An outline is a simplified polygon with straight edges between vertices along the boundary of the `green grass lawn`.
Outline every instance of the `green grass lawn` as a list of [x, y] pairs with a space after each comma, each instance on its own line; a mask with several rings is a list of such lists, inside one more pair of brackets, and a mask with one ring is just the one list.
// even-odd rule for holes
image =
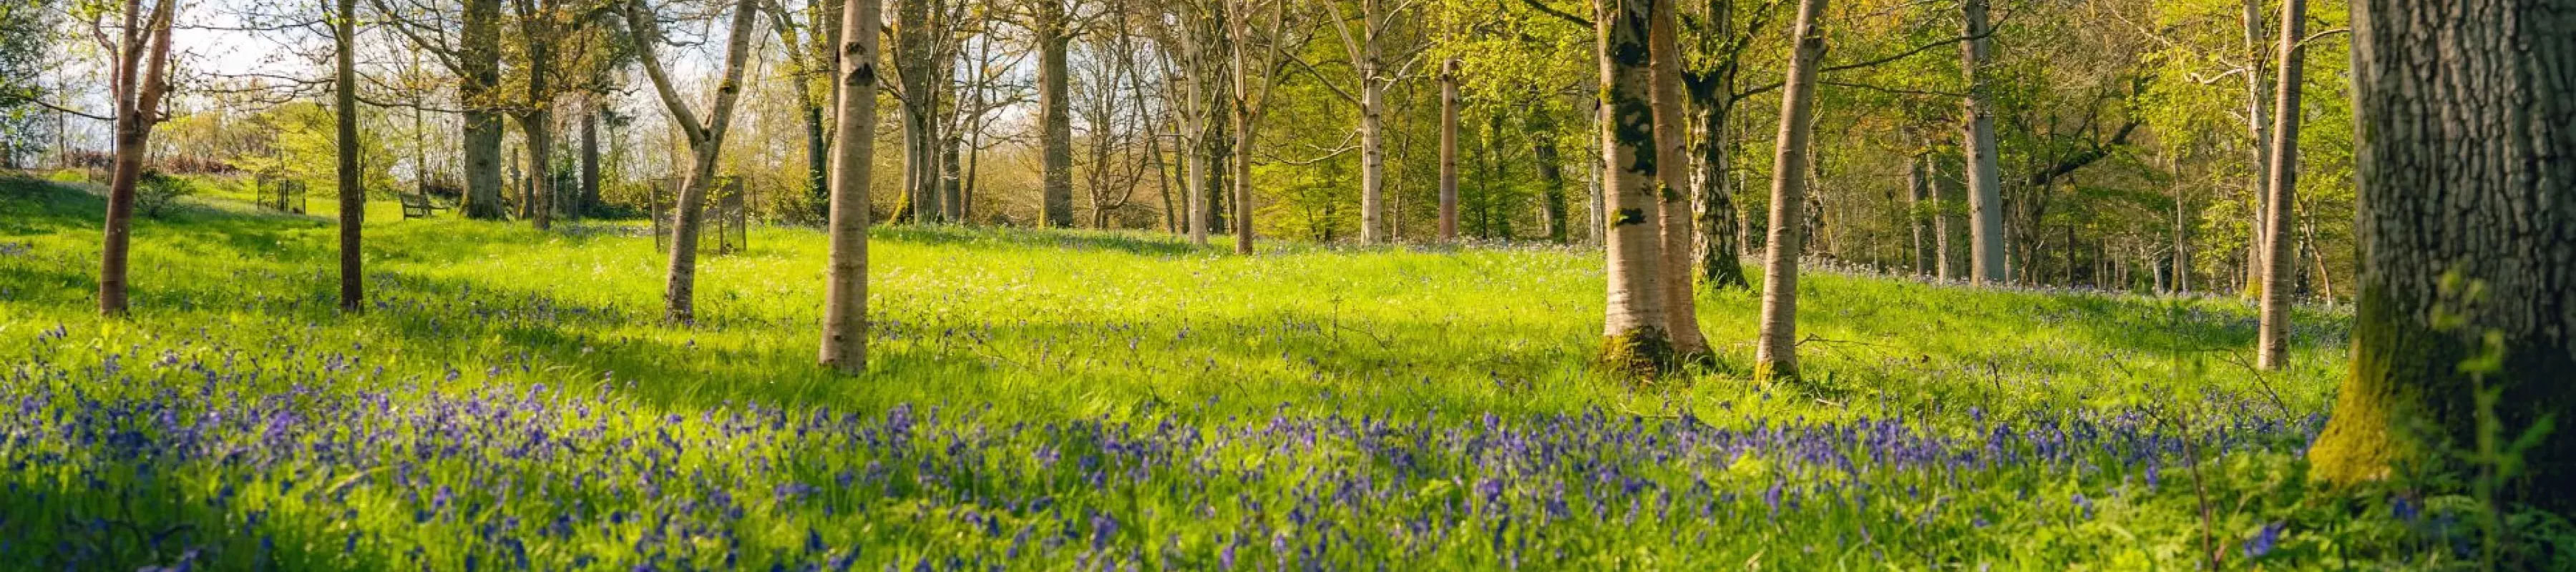
[[2286, 372], [2259, 375], [2249, 368], [2254, 316], [2245, 302], [2094, 293], [1994, 291], [1820, 271], [1800, 284], [1807, 382], [1779, 387], [1746, 380], [1757, 305], [1748, 292], [1704, 293], [1699, 317], [1719, 352], [1716, 366], [1642, 384], [1596, 373], [1604, 287], [1598, 248], [1523, 245], [1357, 248], [1271, 242], [1247, 258], [1148, 233], [879, 226], [871, 236], [869, 373], [843, 378], [814, 367], [826, 246], [814, 229], [755, 228], [748, 252], [701, 261], [698, 325], [661, 323], [662, 256], [633, 223], [580, 222], [539, 233], [519, 224], [401, 219], [392, 200], [370, 203], [366, 253], [369, 312], [336, 313], [334, 203], [313, 199], [314, 216], [263, 214], [213, 195], [135, 229], [133, 317], [107, 322], [93, 312], [100, 199], [67, 186], [0, 182], [0, 402], [12, 412], [0, 422], [0, 569], [121, 569], [184, 562], [227, 569], [1367, 569], [2192, 569], [2217, 553], [2229, 568], [2439, 568], [2459, 564], [2456, 499], [2308, 491], [2298, 459], [2344, 368], [2348, 313], [2303, 308]]

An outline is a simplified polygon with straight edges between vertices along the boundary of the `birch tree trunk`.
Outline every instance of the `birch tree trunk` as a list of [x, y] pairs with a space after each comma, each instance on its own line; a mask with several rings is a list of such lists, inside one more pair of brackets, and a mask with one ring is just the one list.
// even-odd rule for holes
[[1661, 277], [1665, 282], [1667, 330], [1675, 356], [1686, 360], [1706, 358], [1711, 350], [1696, 320], [1693, 264], [1696, 233], [1693, 228], [1691, 196], [1683, 191], [1689, 186], [1687, 131], [1682, 69], [1684, 55], [1680, 48], [1674, 1], [1656, 3], [1649, 15], [1650, 98], [1656, 153], [1652, 168], [1658, 183], [1656, 188], [1660, 234]]
[[2000, 177], [1992, 115], [1982, 67], [1990, 57], [1990, 45], [1987, 0], [1966, 0], [1962, 3], [1966, 38], [1962, 44], [1962, 67], [1969, 89], [1965, 102], [1964, 150], [1966, 155], [1967, 192], [1971, 217], [1971, 280], [1978, 285], [2007, 283], [2010, 279], [2007, 264]]
[[1817, 69], [1825, 48], [1821, 17], [1827, 6], [1827, 0], [1802, 0], [1791, 34], [1797, 41], [1782, 90], [1782, 113], [1773, 173], [1771, 206], [1764, 269], [1765, 276], [1755, 360], [1756, 380], [1796, 380], [1799, 376], [1795, 337], [1798, 266], [1803, 236], [1804, 210]]
[[2557, 423], [2531, 449], [2519, 451], [2520, 472], [2495, 491], [2499, 500], [2527, 502], [2562, 515], [2576, 506], [2576, 439], [2566, 426], [2576, 412], [2576, 301], [2576, 160], [2576, 77], [2576, 4], [2565, 0], [2355, 1], [2352, 34], [2357, 143], [2358, 225], [2362, 259], [2353, 329], [2353, 363], [2324, 432], [2309, 451], [2312, 477], [2337, 484], [2405, 476], [2397, 471], [2464, 469], [2458, 451], [2498, 451], [2538, 424]]
[[1638, 375], [1653, 375], [1671, 362], [1674, 348], [1669, 335], [1660, 230], [1652, 213], [1661, 207], [1655, 169], [1659, 151], [1654, 135], [1649, 37], [1653, 0], [1599, 0], [1596, 4], [1597, 53], [1601, 66], [1603, 191], [1606, 213], [1607, 293], [1602, 363], [1612, 369]]
[[1457, 140], [1459, 115], [1458, 59], [1444, 60], [1439, 78], [1441, 104], [1439, 152], [1439, 202], [1438, 206], [1439, 238], [1443, 241], [1455, 241], [1457, 237], [1459, 206], [1458, 185], [1459, 181]]
[[363, 309], [362, 232], [366, 199], [361, 172], [356, 89], [359, 83], [355, 68], [356, 0], [337, 0], [334, 26], [335, 58], [334, 104], [336, 135], [336, 180], [339, 203], [339, 233], [340, 309], [344, 312], [357, 312]]
[[1932, 198], [1927, 168], [1928, 159], [1926, 154], [1918, 153], [1909, 157], [1907, 161], [1908, 215], [1907, 219], [1913, 254], [1913, 274], [1919, 277], [1929, 276], [1935, 269], [1933, 245], [1928, 234], [1928, 220], [1937, 204]]
[[2268, 173], [2264, 230], [2260, 235], [2265, 270], [2261, 283], [2257, 368], [2274, 371], [2286, 365], [2292, 291], [2298, 257], [2291, 252], [2290, 240], [2297, 169], [2301, 87], [2304, 49], [2300, 42], [2304, 34], [2305, 0], [2281, 0], [2278, 81], [2275, 120]]
[[2246, 118], [2255, 168], [2262, 170], [2247, 182], [2253, 201], [2249, 230], [2252, 237], [2247, 243], [2244, 271], [2245, 280], [2241, 286], [2240, 294], [2250, 298], [2259, 294], [2263, 273], [2269, 268], [2265, 263], [2264, 234], [2267, 230], [2269, 205], [2265, 184], [2271, 162], [2272, 137], [2269, 130], [2272, 124], [2267, 118], [2266, 102], [2273, 98], [2264, 80], [2264, 32], [2266, 27], [2261, 8], [2264, 0], [2245, 0], [2241, 18], [2244, 35], [2243, 46], [2247, 72], [2243, 74], [2246, 98]]
[[[1704, 135], [1698, 148], [1700, 172], [1695, 188], [1699, 203], [1698, 224], [1701, 232], [1698, 267], [1701, 286], [1712, 289], [1750, 289], [1740, 261], [1743, 242], [1739, 237], [1744, 225], [1738, 216], [1732, 193], [1739, 186], [1731, 184], [1732, 154], [1737, 139], [1731, 128], [1732, 110], [1737, 101], [1735, 95], [1736, 63], [1731, 56], [1706, 81], [1689, 87], [1699, 106], [1698, 118]], [[1732, 0], [1710, 0], [1704, 24], [1708, 29], [1704, 36], [1713, 41], [1706, 47], [1711, 53], [1721, 49], [1714, 41], [1735, 41], [1735, 12]]]
[[866, 311], [869, 198], [876, 108], [878, 48], [881, 1], [849, 2], [843, 10], [839, 30], [837, 90], [828, 227], [829, 246], [824, 323], [819, 364], [846, 374], [859, 374], [866, 369], [866, 341], [869, 327]]

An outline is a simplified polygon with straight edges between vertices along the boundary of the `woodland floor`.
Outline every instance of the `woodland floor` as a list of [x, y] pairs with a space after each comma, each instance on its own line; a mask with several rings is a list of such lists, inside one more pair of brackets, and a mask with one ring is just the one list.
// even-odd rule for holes
[[313, 200], [314, 216], [263, 213], [216, 193], [136, 225], [133, 318], [103, 322], [93, 312], [100, 199], [77, 186], [13, 179], [0, 189], [0, 569], [129, 569], [187, 563], [224, 569], [1694, 569], [2191, 569], [2216, 556], [2229, 568], [2446, 568], [2471, 535], [2445, 507], [2466, 499], [2308, 490], [2297, 454], [2319, 426], [2346, 357], [2346, 312], [2303, 308], [2287, 372], [2258, 375], [2245, 366], [2255, 329], [2251, 308], [2239, 299], [1989, 290], [1823, 271], [1801, 283], [1806, 383], [1777, 387], [1743, 380], [1757, 308], [1749, 292], [1703, 293], [1700, 318], [1720, 353], [1716, 366], [1641, 385], [1594, 372], [1604, 289], [1597, 249], [1533, 245], [1354, 248], [1264, 241], [1259, 256], [1235, 256], [1154, 233], [879, 227], [871, 235], [871, 372], [833, 377], [813, 366], [825, 247], [814, 229], [754, 228], [748, 252], [703, 259], [696, 326], [660, 321], [661, 255], [634, 222], [576, 222], [542, 233], [520, 224], [401, 218], [390, 200], [370, 205], [366, 250], [368, 312], [337, 314], [333, 203]]

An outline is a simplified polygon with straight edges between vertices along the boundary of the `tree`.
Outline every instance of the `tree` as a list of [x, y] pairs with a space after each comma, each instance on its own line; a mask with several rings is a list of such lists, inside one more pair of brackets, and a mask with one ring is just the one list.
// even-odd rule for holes
[[1655, 139], [1650, 90], [1649, 24], [1654, 0], [1599, 0], [1594, 20], [1599, 39], [1596, 50], [1601, 67], [1603, 181], [1609, 228], [1603, 237], [1608, 255], [1606, 316], [1602, 362], [1615, 369], [1632, 373], [1653, 373], [1671, 360], [1673, 349], [1665, 313], [1670, 298], [1666, 295], [1660, 229], [1649, 209], [1661, 210], [1656, 164], [1660, 151]]
[[[1378, 243], [1388, 239], [1385, 216], [1385, 165], [1386, 161], [1384, 116], [1387, 111], [1386, 91], [1405, 75], [1401, 70], [1388, 70], [1388, 39], [1394, 32], [1394, 27], [1406, 19], [1399, 17], [1411, 3], [1400, 4], [1391, 12], [1384, 7], [1382, 0], [1357, 0], [1358, 26], [1351, 25], [1340, 11], [1338, 2], [1324, 2], [1325, 7], [1333, 13], [1328, 17], [1342, 41], [1355, 78], [1353, 89], [1344, 92], [1336, 87], [1334, 93], [1351, 101], [1357, 109], [1359, 148], [1361, 156], [1361, 243]], [[1407, 61], [1397, 67], [1410, 66], [1411, 53], [1398, 57]]]
[[1683, 90], [1683, 68], [1675, 6], [1670, 0], [1656, 4], [1650, 15], [1649, 45], [1652, 87], [1649, 98], [1653, 111], [1656, 155], [1653, 164], [1658, 186], [1656, 194], [1661, 243], [1660, 247], [1665, 284], [1667, 329], [1676, 356], [1688, 359], [1706, 356], [1711, 349], [1698, 325], [1695, 307], [1694, 274], [1690, 271], [1696, 234], [1692, 229], [1691, 196], [1684, 193], [1689, 177]]
[[1765, 253], [1763, 293], [1755, 360], [1755, 379], [1792, 380], [1799, 378], [1795, 336], [1798, 260], [1802, 251], [1805, 197], [1817, 71], [1825, 46], [1820, 14], [1826, 9], [1826, 0], [1802, 0], [1792, 32], [1797, 43], [1789, 64], [1788, 77], [1783, 86], [1781, 120], [1774, 164], [1768, 242]]
[[716, 86], [709, 114], [702, 124], [678, 91], [654, 50], [662, 42], [658, 19], [643, 0], [627, 0], [623, 15], [630, 29], [630, 40], [640, 64], [676, 127], [684, 133], [694, 164], [681, 185], [674, 218], [665, 298], [667, 319], [675, 323], [691, 323], [694, 319], [693, 293], [697, 247], [706, 196], [716, 174], [717, 162], [734, 108], [742, 90], [741, 77], [750, 48], [757, 12], [756, 0], [737, 0], [734, 7], [720, 83]]
[[466, 171], [466, 189], [459, 208], [466, 217], [478, 219], [502, 219], [508, 215], [501, 202], [503, 129], [500, 112], [501, 0], [461, 0], [461, 9], [452, 21], [443, 10], [423, 5], [416, 0], [402, 5], [410, 10], [396, 10], [390, 0], [373, 0], [377, 13], [394, 24], [391, 28], [403, 36], [418, 53], [426, 53], [459, 79], [458, 96], [461, 113], [461, 143]]
[[867, 231], [877, 88], [878, 40], [882, 3], [863, 1], [847, 4], [840, 23], [839, 70], [832, 160], [833, 174], [828, 234], [830, 243], [824, 324], [819, 363], [850, 375], [865, 371], [868, 324], [866, 316]]
[[121, 317], [128, 312], [127, 273], [132, 215], [136, 201], [136, 188], [142, 173], [152, 129], [166, 118], [161, 104], [170, 86], [168, 79], [169, 51], [177, 0], [156, 0], [146, 16], [142, 0], [125, 0], [116, 42], [108, 47], [114, 62], [111, 92], [114, 97], [114, 153], [104, 225], [99, 286], [100, 312], [107, 317]]
[[334, 27], [336, 75], [334, 85], [337, 144], [337, 192], [340, 204], [339, 223], [340, 309], [346, 313], [362, 310], [363, 284], [361, 247], [366, 195], [362, 180], [357, 101], [358, 77], [355, 68], [357, 4], [355, 0], [337, 0]]
[[1071, 21], [1073, 17], [1066, 0], [1029, 0], [1031, 27], [1040, 55], [1038, 64], [1042, 169], [1041, 177], [1042, 227], [1071, 227], [1073, 220], [1072, 191], [1072, 131], [1068, 81], [1070, 44], [1076, 33]]
[[2564, 427], [2576, 412], [2576, 294], [2576, 161], [2576, 98], [2576, 34], [2568, 34], [2576, 8], [2564, 0], [2464, 0], [2437, 3], [2396, 0], [2355, 1], [2353, 35], [2361, 251], [2363, 257], [2353, 329], [2353, 363], [2324, 432], [2309, 451], [2312, 477], [2344, 484], [2386, 478], [2403, 469], [2489, 467], [2480, 480], [2511, 479], [2497, 498], [2527, 502], [2561, 513], [2576, 508], [2576, 437]]
[[2282, 0], [2279, 41], [2279, 62], [2276, 110], [2267, 181], [2263, 231], [2258, 236], [2265, 268], [2261, 282], [2257, 368], [2273, 371], [2286, 365], [2290, 302], [2298, 258], [2290, 249], [2289, 241], [2297, 172], [2302, 72], [2305, 0]]
[[1983, 67], [1991, 57], [1987, 0], [1964, 0], [1962, 4], [1964, 27], [1961, 66], [1968, 88], [1963, 107], [1964, 116], [1962, 147], [1966, 155], [1967, 197], [1970, 209], [1971, 257], [1971, 278], [1973, 283], [1983, 285], [2003, 282], [2009, 279], [2007, 264], [2000, 174], [1991, 105]]
[[1458, 154], [1457, 143], [1459, 112], [1459, 62], [1455, 59], [1448, 59], [1443, 62], [1439, 77], [1441, 105], [1439, 140], [1439, 185], [1438, 228], [1440, 241], [1455, 241], [1457, 237], [1459, 197], [1458, 192]]

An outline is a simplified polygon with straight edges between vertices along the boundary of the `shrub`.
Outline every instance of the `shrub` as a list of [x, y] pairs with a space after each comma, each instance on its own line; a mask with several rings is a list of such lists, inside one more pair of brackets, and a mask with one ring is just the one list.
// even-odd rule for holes
[[169, 175], [156, 169], [145, 171], [141, 176], [136, 189], [136, 206], [146, 217], [159, 218], [166, 209], [184, 197], [198, 193], [199, 189], [194, 183], [183, 178]]

